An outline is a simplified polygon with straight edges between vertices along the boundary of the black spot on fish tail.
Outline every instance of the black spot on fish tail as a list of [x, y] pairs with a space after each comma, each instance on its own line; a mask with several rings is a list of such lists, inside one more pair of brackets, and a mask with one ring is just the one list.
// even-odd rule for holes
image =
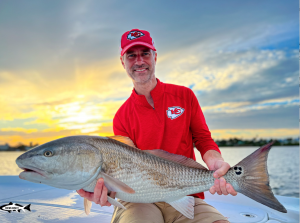
[[242, 167], [236, 166], [234, 168], [236, 174], [238, 175], [242, 174]]

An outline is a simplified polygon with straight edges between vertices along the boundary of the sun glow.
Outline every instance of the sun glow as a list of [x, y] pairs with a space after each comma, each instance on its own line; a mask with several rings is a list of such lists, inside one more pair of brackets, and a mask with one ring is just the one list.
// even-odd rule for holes
[[103, 118], [102, 114], [105, 109], [101, 106], [97, 104], [90, 102], [79, 101], [62, 105], [55, 106], [54, 111], [55, 111], [54, 118], [59, 118], [58, 126], [59, 126], [65, 129], [72, 130], [78, 129], [82, 133], [87, 133], [97, 131], [102, 124], [98, 121]]

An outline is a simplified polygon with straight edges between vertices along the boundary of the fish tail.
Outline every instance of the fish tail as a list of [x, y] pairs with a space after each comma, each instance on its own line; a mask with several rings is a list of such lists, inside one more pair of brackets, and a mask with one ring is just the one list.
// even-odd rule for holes
[[269, 184], [269, 175], [267, 169], [267, 157], [273, 143], [273, 141], [263, 146], [251, 154], [236, 165], [232, 167], [236, 177], [238, 178], [237, 183], [236, 191], [237, 191], [254, 200], [271, 208], [284, 213], [287, 213], [287, 211], [283, 205], [276, 199]]
[[30, 209], [30, 205], [32, 204], [30, 204], [25, 207], [23, 208], [29, 211], [32, 211]]

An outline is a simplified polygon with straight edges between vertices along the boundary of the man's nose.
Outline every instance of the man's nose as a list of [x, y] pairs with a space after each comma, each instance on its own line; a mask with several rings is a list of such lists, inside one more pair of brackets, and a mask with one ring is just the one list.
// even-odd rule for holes
[[141, 55], [137, 55], [136, 60], [136, 64], [140, 65], [144, 63], [143, 57]]

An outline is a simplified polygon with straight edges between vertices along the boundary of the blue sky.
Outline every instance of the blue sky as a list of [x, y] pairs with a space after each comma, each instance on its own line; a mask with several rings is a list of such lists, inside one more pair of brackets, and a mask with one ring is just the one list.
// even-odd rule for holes
[[299, 28], [298, 1], [231, 1], [161, 1], [65, 1], [12, 1], [0, 1], [0, 113], [0, 144], [6, 142], [14, 143], [34, 141], [43, 142], [63, 136], [78, 134], [112, 135], [112, 119], [117, 109], [131, 93], [132, 85], [119, 61], [120, 36], [126, 31], [135, 28], [148, 30], [154, 39], [158, 55], [156, 75], [161, 81], [190, 87], [196, 94], [214, 138], [228, 138], [236, 135], [246, 138], [257, 137], [296, 137], [299, 133], [299, 89], [298, 72]]

